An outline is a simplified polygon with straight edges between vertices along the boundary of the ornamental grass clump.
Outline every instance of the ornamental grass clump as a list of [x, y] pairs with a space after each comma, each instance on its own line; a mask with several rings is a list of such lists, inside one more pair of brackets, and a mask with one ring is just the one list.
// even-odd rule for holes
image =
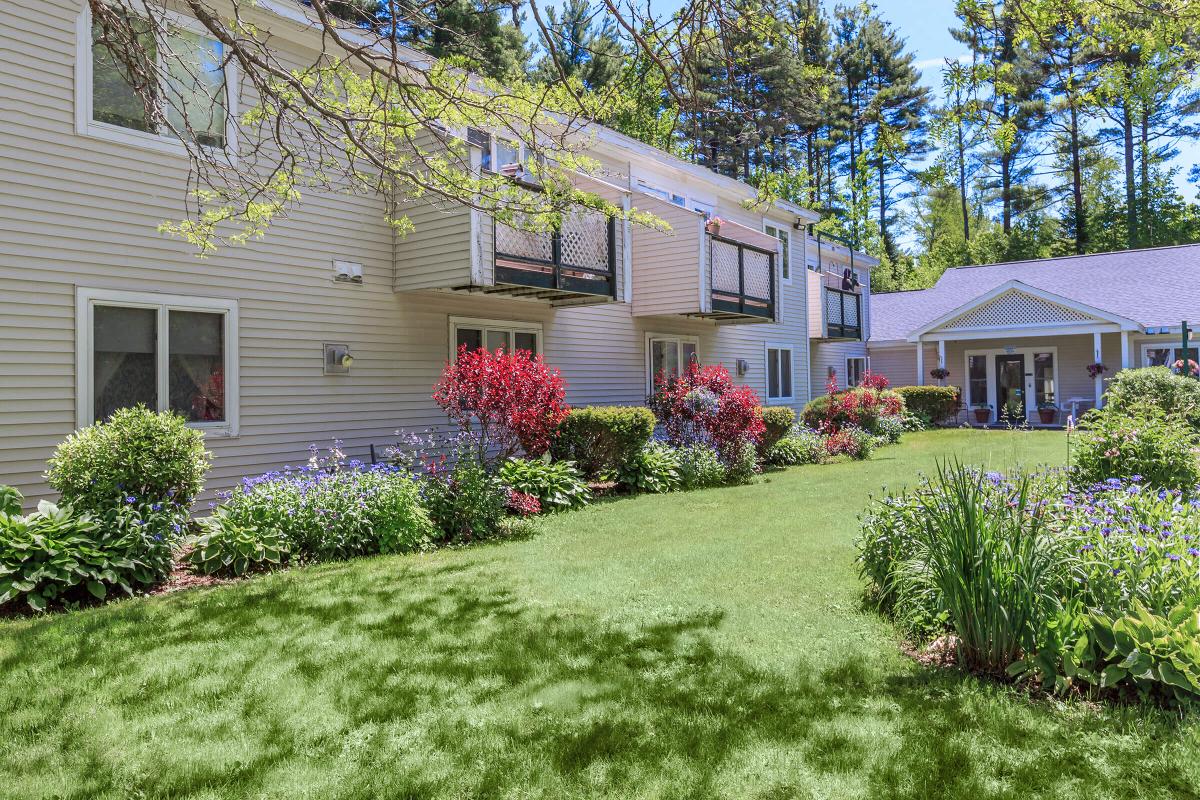
[[956, 635], [961, 662], [971, 668], [999, 674], [1036, 644], [1038, 634], [1058, 605], [1054, 590], [1058, 584], [1060, 567], [1046, 524], [1046, 504], [1036, 494], [1032, 480], [1024, 475], [1011, 482], [994, 473], [985, 474], [958, 464], [941, 464], [928, 492], [917, 494], [923, 521], [917, 536], [916, 560], [927, 575], [928, 586], [935, 594], [935, 605]]

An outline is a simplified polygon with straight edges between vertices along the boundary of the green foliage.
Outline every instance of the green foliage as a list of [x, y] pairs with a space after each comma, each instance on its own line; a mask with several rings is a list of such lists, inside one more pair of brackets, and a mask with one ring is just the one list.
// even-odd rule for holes
[[645, 448], [634, 458], [622, 465], [617, 472], [617, 479], [620, 484], [635, 492], [660, 493], [673, 491], [681, 487], [680, 460], [677, 452], [668, 446], [660, 443], [652, 443]]
[[259, 530], [265, 538], [273, 531], [283, 531], [291, 558], [303, 562], [337, 560], [378, 553], [407, 552], [424, 548], [435, 534], [429, 516], [421, 505], [419, 484], [405, 473], [388, 468], [361, 470], [332, 464], [327, 468], [310, 468], [282, 473], [269, 473], [254, 479], [246, 479], [235, 492], [221, 494], [224, 501], [218, 512], [229, 527]]
[[24, 497], [16, 488], [6, 485], [0, 484], [0, 513], [11, 515], [19, 515], [22, 509]]
[[512, 458], [499, 467], [498, 478], [503, 485], [515, 490], [535, 497], [540, 501], [543, 511], [559, 511], [583, 507], [591, 501], [591, 493], [582, 475], [571, 461], [554, 461], [550, 462]]
[[654, 413], [646, 407], [600, 406], [572, 408], [566, 419], [559, 427], [551, 446], [551, 453], [554, 459], [562, 461], [573, 461], [587, 477], [595, 479], [606, 473], [615, 471], [643, 451], [650, 439], [656, 423]]
[[876, 422], [874, 435], [878, 444], [886, 445], [898, 443], [907, 428], [904, 419], [900, 416], [880, 416]]
[[1157, 406], [1166, 414], [1182, 417], [1194, 428], [1200, 429], [1200, 380], [1179, 375], [1169, 368], [1163, 366], [1118, 371], [1109, 382], [1104, 397], [1106, 409], [1118, 412], [1133, 413], [1147, 404]]
[[211, 456], [204, 448], [202, 432], [188, 427], [183, 417], [170, 412], [156, 413], [140, 406], [117, 410], [106, 422], [99, 422], [75, 432], [59, 445], [49, 462], [47, 481], [77, 510], [96, 512], [124, 503], [132, 496], [134, 503], [189, 506], [203, 487]]
[[926, 425], [946, 421], [958, 411], [961, 394], [959, 388], [954, 386], [903, 386], [893, 389], [904, 399], [906, 411], [920, 418]]
[[1096, 692], [1116, 692], [1135, 695], [1140, 700], [1169, 700], [1178, 703], [1192, 703], [1200, 699], [1200, 606], [1193, 600], [1161, 614], [1153, 613], [1135, 600], [1130, 612], [1111, 618], [1097, 612], [1085, 613], [1077, 607], [1058, 615], [1047, 631], [1046, 639], [1038, 649], [1011, 665], [1009, 673], [1015, 675], [1037, 675], [1045, 686], [1062, 695], [1077, 687]]
[[872, 502], [864, 516], [856, 543], [859, 573], [868, 583], [869, 600], [876, 609], [890, 616], [904, 633], [918, 641], [924, 641], [946, 629], [945, 619], [938, 608], [937, 594], [929, 581], [929, 573], [924, 561], [919, 558], [923, 551], [921, 543], [924, 533], [924, 514], [921, 498], [915, 494], [886, 495]]
[[500, 532], [507, 513], [507, 491], [494, 476], [488, 474], [482, 465], [473, 459], [461, 458], [449, 472], [431, 477], [424, 483], [424, 496], [431, 520], [440, 531], [439, 541], [450, 543], [461, 543], [485, 540], [495, 536]]
[[1191, 427], [1182, 417], [1166, 413], [1157, 405], [1143, 403], [1090, 411], [1082, 417], [1073, 452], [1073, 477], [1081, 486], [1098, 483], [1110, 478], [1128, 479], [1139, 475], [1151, 486], [1191, 492], [1200, 482], [1200, 463], [1197, 459], [1197, 452], [1200, 448], [1200, 430]]
[[197, 572], [204, 575], [221, 575], [239, 577], [254, 572], [267, 571], [283, 565], [289, 553], [288, 537], [274, 524], [269, 515], [262, 514], [263, 519], [255, 524], [245, 524], [220, 512], [202, 521], [204, 532], [189, 541], [192, 548], [185, 560]]
[[[150, 584], [162, 578], [169, 565], [170, 544], [161, 533], [151, 533], [156, 527], [145, 522], [134, 509], [112, 509], [104, 519], [42, 500], [34, 513], [24, 516], [0, 512], [0, 605], [23, 598], [34, 611], [43, 611], [55, 604], [70, 606], [88, 598], [105, 599], [113, 588], [131, 595], [138, 584]], [[158, 547], [152, 540], [158, 536]]]
[[723, 485], [726, 481], [726, 470], [714, 449], [704, 445], [693, 445], [677, 449], [679, 471], [682, 487], [687, 490], [707, 488]]
[[801, 426], [782, 438], [766, 451], [764, 462], [774, 466], [788, 466], [821, 463], [826, 457], [825, 440], [819, 433]]
[[779, 441], [791, 431], [796, 421], [796, 414], [792, 408], [785, 406], [767, 406], [762, 409], [762, 418], [766, 428], [759, 445], [761, 453], [767, 453], [775, 443]]

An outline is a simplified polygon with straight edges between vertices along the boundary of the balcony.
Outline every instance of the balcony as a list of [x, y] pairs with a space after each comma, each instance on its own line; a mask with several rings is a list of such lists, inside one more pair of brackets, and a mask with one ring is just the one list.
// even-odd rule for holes
[[493, 220], [493, 286], [484, 290], [490, 294], [502, 294], [550, 301], [556, 304], [575, 304], [616, 299], [616, 275], [617, 229], [616, 220], [590, 210], [578, 210], [565, 217], [559, 231], [531, 232]]
[[636, 197], [636, 205], [670, 225], [669, 233], [639, 226], [633, 229], [633, 282], [632, 293], [633, 315], [641, 317], [686, 317], [707, 319], [720, 324], [762, 323], [776, 320], [778, 276], [777, 240], [754, 228], [728, 221], [706, 220], [702, 214], [648, 195]]
[[824, 299], [825, 338], [858, 340], [862, 339], [861, 295], [854, 291], [848, 291], [827, 286], [823, 287]]

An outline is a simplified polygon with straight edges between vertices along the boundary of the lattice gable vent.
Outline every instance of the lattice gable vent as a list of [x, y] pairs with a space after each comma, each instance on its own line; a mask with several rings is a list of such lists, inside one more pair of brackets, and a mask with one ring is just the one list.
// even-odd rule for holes
[[1008, 291], [980, 306], [965, 313], [940, 327], [946, 330], [1053, 324], [1096, 321], [1093, 316], [1014, 289]]

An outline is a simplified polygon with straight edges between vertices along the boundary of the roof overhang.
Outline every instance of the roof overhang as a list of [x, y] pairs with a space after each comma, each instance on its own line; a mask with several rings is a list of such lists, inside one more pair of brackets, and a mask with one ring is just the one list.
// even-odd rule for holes
[[[1126, 331], [1143, 332], [1143, 326], [1134, 320], [1102, 310], [1061, 295], [1034, 287], [1016, 279], [1010, 279], [933, 320], [909, 334], [908, 342], [967, 339], [1006, 338], [1036, 335], [1059, 335]], [[1035, 322], [958, 328], [953, 330], [939, 331], [943, 326], [985, 305], [1008, 292], [1017, 292], [1039, 300], [1065, 308], [1089, 318], [1076, 321]]]

